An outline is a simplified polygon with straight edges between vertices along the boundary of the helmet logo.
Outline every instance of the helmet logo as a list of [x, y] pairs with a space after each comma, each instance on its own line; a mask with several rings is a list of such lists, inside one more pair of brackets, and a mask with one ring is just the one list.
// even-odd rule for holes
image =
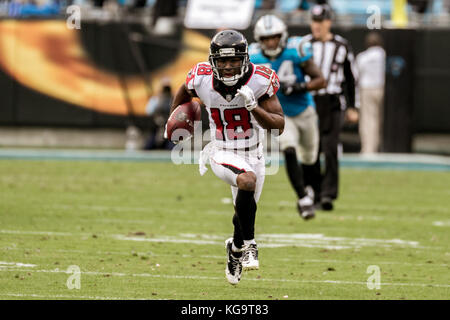
[[222, 48], [218, 50], [220, 51], [219, 52], [220, 56], [234, 56], [235, 54], [235, 48]]

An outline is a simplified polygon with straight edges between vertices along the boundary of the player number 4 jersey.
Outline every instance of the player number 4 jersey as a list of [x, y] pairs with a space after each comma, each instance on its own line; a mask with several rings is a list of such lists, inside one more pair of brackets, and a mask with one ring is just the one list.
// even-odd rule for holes
[[[252, 43], [249, 47], [249, 51], [250, 59], [253, 63], [271, 68], [276, 71], [280, 81], [291, 84], [305, 82], [305, 75], [300, 65], [313, 57], [311, 46], [310, 42], [305, 41], [304, 37], [290, 37], [285, 48], [276, 58], [271, 59], [263, 54], [261, 47], [259, 43]], [[284, 95], [281, 91], [277, 94], [283, 109], [285, 115], [293, 117], [301, 113], [309, 106], [315, 106], [312, 96], [309, 92], [293, 94], [289, 96]]]
[[[194, 66], [188, 74], [186, 80], [186, 85], [187, 89], [195, 91], [197, 95], [205, 105], [209, 115], [209, 124], [211, 132], [211, 140], [214, 141], [216, 146], [226, 149], [235, 149], [250, 148], [263, 141], [264, 135], [263, 129], [251, 113], [245, 107], [244, 99], [239, 95], [224, 95], [218, 92], [214, 86], [214, 81], [213, 72], [209, 62], [202, 62]], [[271, 69], [264, 66], [256, 66], [250, 63], [249, 70], [250, 75], [246, 83], [242, 84], [248, 86], [253, 90], [256, 100], [266, 95], [269, 97], [273, 96], [279, 90], [279, 81], [275, 72]]]

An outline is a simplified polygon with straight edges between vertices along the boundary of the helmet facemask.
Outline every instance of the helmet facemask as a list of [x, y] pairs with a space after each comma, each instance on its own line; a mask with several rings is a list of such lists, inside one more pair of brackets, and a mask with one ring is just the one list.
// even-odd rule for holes
[[[278, 56], [286, 46], [288, 37], [287, 27], [283, 21], [277, 17], [273, 15], [265, 15], [260, 18], [255, 25], [254, 34], [255, 40], [258, 41], [264, 54], [272, 58]], [[270, 49], [265, 46], [262, 41], [263, 38], [272, 37], [274, 36], [280, 36], [280, 39], [277, 48], [273, 49]]]
[[[209, 60], [214, 74], [214, 77], [222, 82], [228, 86], [232, 86], [236, 84], [240, 78], [242, 78], [248, 70], [249, 64], [249, 58], [246, 47], [245, 52], [236, 52], [235, 48], [219, 48], [216, 53], [210, 52]], [[239, 58], [241, 62], [239, 66], [232, 69], [238, 68], [239, 72], [235, 74], [231, 77], [227, 77], [223, 76], [223, 71], [231, 69], [230, 68], [220, 67], [218, 65], [218, 60], [226, 58]]]
[[274, 49], [270, 49], [264, 44], [263, 39], [266, 37], [261, 37], [259, 41], [260, 43], [261, 48], [265, 55], [266, 55], [272, 58], [278, 56], [281, 52], [285, 46], [286, 38], [288, 37], [283, 37], [283, 34], [275, 34], [269, 36], [279, 36], [279, 41], [277, 47]]
[[[248, 44], [246, 39], [240, 32], [233, 30], [224, 30], [216, 34], [211, 41], [209, 59], [213, 72], [215, 78], [228, 86], [232, 86], [236, 84], [240, 78], [242, 78], [249, 69], [250, 62], [248, 52]], [[231, 70], [228, 68], [219, 68], [218, 59], [223, 59], [226, 58], [239, 58], [241, 62], [234, 75], [230, 77], [224, 77], [223, 75], [225, 70]]]

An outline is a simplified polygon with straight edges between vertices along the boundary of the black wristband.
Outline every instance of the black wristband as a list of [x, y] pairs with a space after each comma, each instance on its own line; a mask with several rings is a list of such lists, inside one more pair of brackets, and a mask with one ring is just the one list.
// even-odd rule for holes
[[306, 82], [302, 82], [300, 83], [295, 83], [293, 86], [293, 92], [296, 93], [305, 93], [307, 90], [307, 84]]
[[284, 94], [290, 96], [288, 95], [303, 93], [307, 92], [307, 86], [306, 82], [303, 82], [299, 83], [295, 83], [291, 85], [281, 84], [281, 89]]

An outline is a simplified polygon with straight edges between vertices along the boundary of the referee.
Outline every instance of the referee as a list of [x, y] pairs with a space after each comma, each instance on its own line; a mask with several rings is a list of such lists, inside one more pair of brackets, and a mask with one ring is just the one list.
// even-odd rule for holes
[[338, 152], [339, 135], [341, 130], [344, 110], [349, 107], [347, 115], [349, 121], [356, 122], [358, 114], [355, 110], [355, 91], [354, 58], [351, 47], [345, 39], [330, 32], [332, 15], [332, 10], [328, 4], [314, 6], [311, 10], [311, 34], [305, 36], [305, 40], [310, 41], [313, 49], [314, 62], [321, 70], [327, 82], [328, 86], [313, 93], [317, 111], [319, 117], [320, 147], [319, 153], [323, 152], [325, 159], [325, 169], [321, 173], [320, 162], [320, 156], [314, 165], [310, 166], [304, 165], [305, 185], [310, 185], [314, 191], [317, 209], [328, 210], [333, 210], [333, 202], [338, 196], [339, 175]]

